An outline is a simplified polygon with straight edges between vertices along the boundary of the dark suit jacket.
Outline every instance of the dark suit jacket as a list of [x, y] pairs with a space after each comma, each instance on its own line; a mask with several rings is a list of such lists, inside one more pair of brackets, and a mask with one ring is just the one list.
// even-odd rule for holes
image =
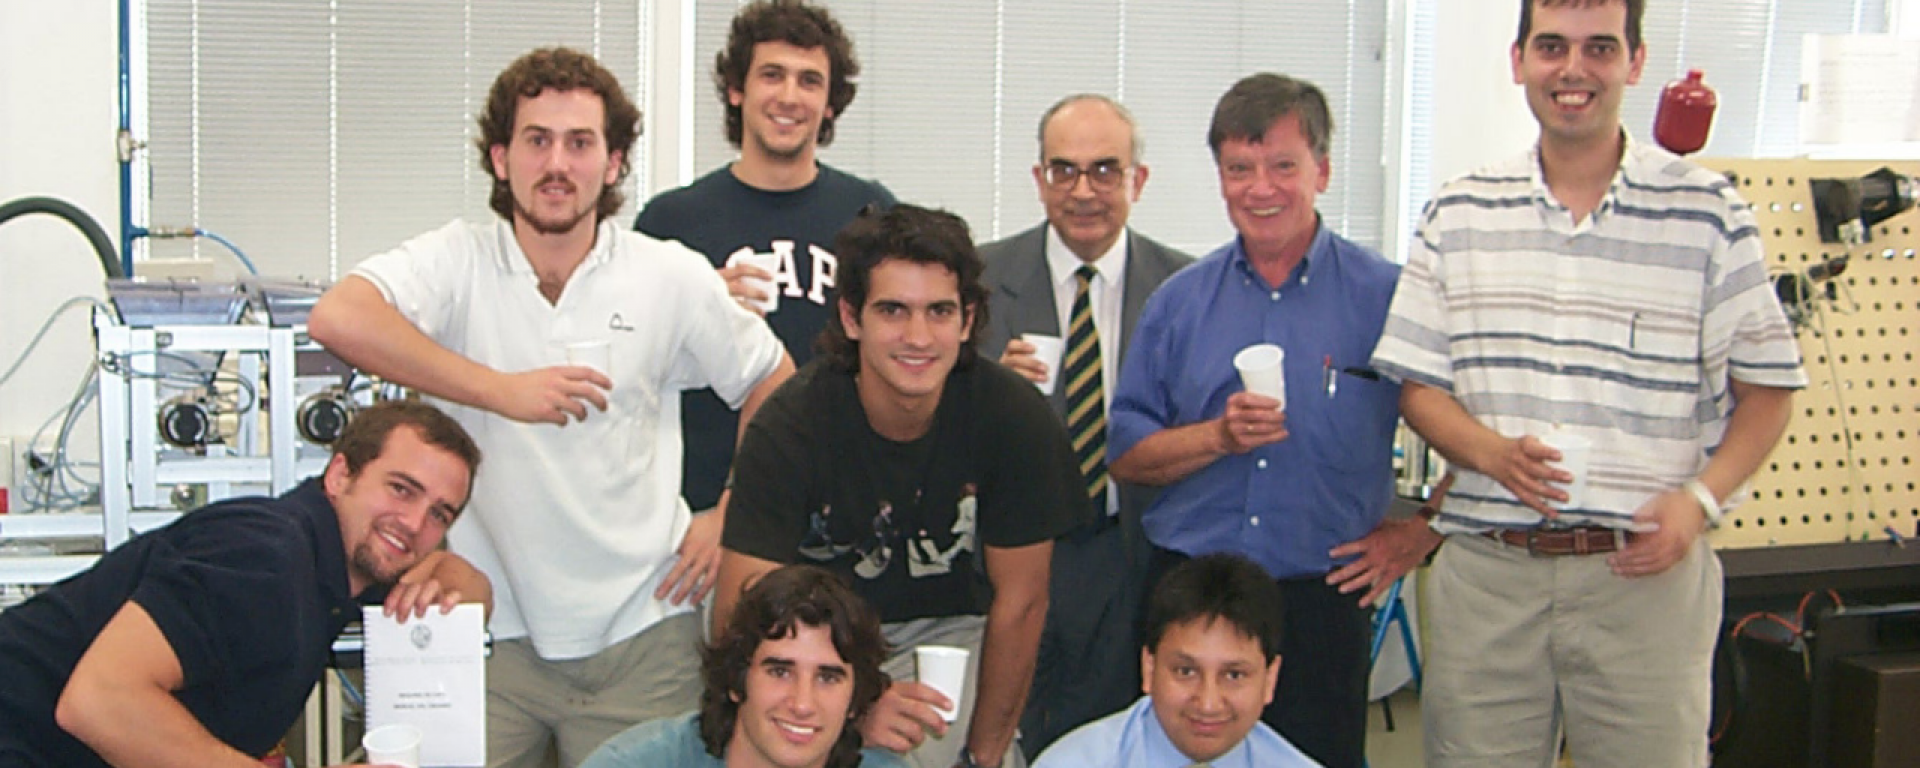
[[[1061, 337], [1052, 279], [1045, 256], [1047, 225], [1043, 223], [1009, 238], [981, 245], [978, 250], [986, 266], [983, 280], [990, 291], [988, 327], [978, 330], [977, 352], [986, 359], [998, 360], [1009, 340], [1027, 332]], [[1121, 365], [1130, 351], [1131, 337], [1149, 295], [1167, 278], [1193, 261], [1192, 257], [1128, 229], [1127, 234], [1127, 260], [1122, 298]], [[1152, 500], [1153, 489], [1115, 482], [1120, 494], [1120, 513], [1130, 538], [1138, 534], [1140, 515]], [[1057, 414], [1065, 415], [1065, 387], [1057, 387], [1048, 400]], [[1114, 344], [1114, 340], [1103, 336], [1102, 344]], [[1106, 382], [1109, 393], [1118, 382]]]

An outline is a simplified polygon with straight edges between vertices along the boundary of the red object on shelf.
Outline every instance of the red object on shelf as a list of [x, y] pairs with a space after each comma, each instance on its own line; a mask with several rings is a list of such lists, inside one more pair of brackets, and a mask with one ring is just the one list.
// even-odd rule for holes
[[1654, 138], [1659, 145], [1676, 154], [1685, 155], [1698, 151], [1706, 145], [1717, 104], [1717, 96], [1714, 90], [1703, 83], [1703, 72], [1692, 68], [1684, 79], [1670, 82], [1663, 89], [1655, 117]]

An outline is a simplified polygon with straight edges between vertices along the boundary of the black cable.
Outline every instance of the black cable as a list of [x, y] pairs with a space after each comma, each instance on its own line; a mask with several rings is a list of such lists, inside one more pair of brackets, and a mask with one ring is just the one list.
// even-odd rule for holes
[[46, 197], [30, 197], [19, 199], [0, 205], [0, 226], [18, 216], [33, 213], [44, 213], [62, 218], [81, 231], [92, 246], [108, 278], [119, 278], [126, 276], [121, 264], [115, 255], [111, 241], [102, 227], [96, 220], [74, 205], [58, 199]]

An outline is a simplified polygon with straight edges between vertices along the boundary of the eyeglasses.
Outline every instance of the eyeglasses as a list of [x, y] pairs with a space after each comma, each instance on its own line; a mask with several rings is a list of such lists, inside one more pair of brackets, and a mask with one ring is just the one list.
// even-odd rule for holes
[[1103, 191], [1110, 191], [1118, 186], [1130, 168], [1117, 160], [1104, 160], [1097, 162], [1086, 168], [1062, 161], [1054, 161], [1047, 164], [1043, 173], [1045, 179], [1050, 186], [1065, 190], [1071, 190], [1084, 175], [1093, 189]]

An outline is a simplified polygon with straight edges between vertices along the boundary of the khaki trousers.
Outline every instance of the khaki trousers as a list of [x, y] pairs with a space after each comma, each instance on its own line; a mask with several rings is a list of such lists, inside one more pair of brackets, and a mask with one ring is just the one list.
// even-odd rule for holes
[[1429, 634], [1422, 705], [1428, 768], [1539, 768], [1552, 765], [1563, 728], [1575, 763], [1582, 768], [1702, 768], [1708, 764], [1712, 653], [1721, 621], [1724, 582], [1719, 561], [1703, 535], [1678, 565], [1651, 577], [1624, 579], [1611, 574], [1604, 555], [1537, 557], [1479, 535], [1452, 535], [1441, 549], [1429, 579], [1426, 608]]

